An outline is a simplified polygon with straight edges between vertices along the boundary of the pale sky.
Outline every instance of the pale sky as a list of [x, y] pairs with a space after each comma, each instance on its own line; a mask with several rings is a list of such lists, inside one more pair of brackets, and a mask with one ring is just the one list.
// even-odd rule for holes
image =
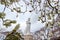
[[[23, 13], [19, 14], [19, 17], [18, 18], [14, 17], [16, 16], [16, 12], [12, 12], [8, 9], [6, 8], [5, 12], [6, 14], [6, 19], [18, 20], [17, 21], [17, 23], [20, 23], [21, 28], [20, 28], [24, 33], [24, 31], [26, 27], [26, 22], [28, 18], [31, 18], [31, 32], [36, 32], [34, 31], [40, 30], [40, 28], [44, 27], [42, 23], [37, 21], [38, 19], [39, 14], [35, 14], [35, 11], [31, 12], [33, 13], [27, 12], [32, 9], [30, 5], [28, 8], [28, 10], [23, 16]], [[24, 2], [20, 1], [22, 2], [18, 2], [22, 5], [24, 6], [20, 9], [23, 11], [27, 10], [24, 8], [26, 8]], [[2, 12], [4, 7], [3, 5], [0, 5], [0, 12]], [[13, 25], [10, 27], [6, 29], [9, 30], [9, 31], [13, 29], [14, 27], [14, 25]], [[0, 28], [6, 28], [1, 26], [0, 26]], [[0, 24], [2, 24], [1, 21]], [[18, 5], [17, 4], [17, 6], [18, 6]]]
[[[6, 17], [5, 17], [6, 19], [12, 19], [12, 20], [16, 20], [18, 24], [19, 23], [21, 27], [20, 28], [24, 32], [26, 28], [26, 22], [28, 18], [31, 18], [31, 32], [34, 32], [41, 29], [41, 28], [44, 27], [45, 24], [42, 23], [37, 21], [38, 20], [38, 16], [40, 15], [35, 13], [35, 11], [34, 11], [30, 13], [30, 12], [27, 12], [32, 9], [31, 6], [26, 7], [29, 9], [27, 9], [28, 11], [24, 14], [23, 13], [19, 14], [19, 17], [18, 18], [16, 18], [16, 12], [12, 12], [10, 10], [6, 8], [5, 13], [6, 13]], [[20, 3], [20, 5], [23, 5], [23, 7], [21, 7], [21, 9], [22, 11], [25, 11], [26, 9], [25, 5], [23, 1], [19, 2]], [[12, 26], [6, 29], [7, 31], [11, 31], [14, 28], [15, 25], [13, 25]], [[0, 5], [0, 12], [2, 12], [4, 7], [3, 5]], [[0, 20], [0, 28], [5, 28], [5, 27], [2, 27], [2, 20]], [[43, 8], [43, 5], [42, 4], [43, 4], [44, 0], [43, 0], [41, 5], [42, 5], [41, 10]], [[19, 6], [18, 4], [17, 6]], [[15, 7], [15, 6], [12, 6]], [[29, 2], [29, 1], [28, 1]], [[14, 5], [14, 4], [13, 4]]]

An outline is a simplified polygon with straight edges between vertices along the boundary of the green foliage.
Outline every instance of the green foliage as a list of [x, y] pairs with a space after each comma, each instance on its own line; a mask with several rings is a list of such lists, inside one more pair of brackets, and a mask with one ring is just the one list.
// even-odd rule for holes
[[3, 25], [7, 27], [12, 25], [11, 24], [10, 22], [9, 22], [5, 22]]
[[5, 17], [5, 13], [4, 12], [0, 12], [0, 18], [4, 18]]
[[12, 20], [11, 23], [15, 24], [17, 22], [14, 20]]
[[6, 40], [23, 40], [22, 35], [21, 37], [20, 33], [16, 32], [19, 27], [20, 27], [18, 23], [15, 28], [14, 28], [12, 32], [8, 33], [5, 39]]
[[21, 24], [17, 24], [15, 28], [14, 27], [13, 31], [17, 31], [19, 29], [20, 25]]
[[11, 3], [15, 2], [15, 0], [10, 0]]
[[48, 27], [48, 23], [46, 23], [45, 26]]
[[57, 23], [60, 28], [60, 22]]
[[19, 7], [15, 8], [12, 9], [19, 13], [21, 12], [21, 8]]
[[15, 2], [19, 2], [21, 0], [1, 0], [1, 4], [5, 4], [3, 5], [8, 4], [13, 4]]
[[50, 20], [51, 18], [50, 14], [47, 14], [48, 19]]
[[7, 35], [5, 39], [6, 40], [23, 40], [25, 39], [21, 37], [23, 36], [19, 35], [21, 34], [17, 32], [12, 32], [8, 34]]
[[38, 21], [40, 21], [41, 17], [40, 18], [39, 16]]
[[20, 0], [0, 0], [0, 4], [5, 5], [4, 12], [6, 7], [9, 9], [11, 9], [12, 13], [15, 9], [16, 12], [20, 13], [21, 11], [20, 7], [17, 7], [16, 4], [14, 5], [18, 8], [14, 8], [12, 9], [8, 7], [13, 4], [13, 3], [17, 3], [17, 5]]
[[11, 26], [12, 22], [14, 25], [16, 22], [17, 21], [13, 20], [6, 19], [5, 21], [4, 19], [3, 25], [7, 27], [10, 26]]
[[14, 35], [10, 34], [9, 34], [8, 38], [7, 36], [5, 40], [19, 40], [19, 38]]
[[1, 0], [1, 4], [5, 4], [6, 0]]

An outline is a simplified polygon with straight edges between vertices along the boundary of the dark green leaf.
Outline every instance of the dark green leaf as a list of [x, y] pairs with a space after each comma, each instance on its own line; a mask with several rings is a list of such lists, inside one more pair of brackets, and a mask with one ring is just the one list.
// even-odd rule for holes
[[19, 29], [20, 25], [21, 24], [17, 24], [15, 28], [14, 27], [13, 31], [17, 31]]
[[4, 18], [5, 17], [5, 13], [1, 12], [0, 13], [0, 18]]
[[14, 20], [12, 21], [10, 22], [12, 23], [16, 23], [16, 21]]

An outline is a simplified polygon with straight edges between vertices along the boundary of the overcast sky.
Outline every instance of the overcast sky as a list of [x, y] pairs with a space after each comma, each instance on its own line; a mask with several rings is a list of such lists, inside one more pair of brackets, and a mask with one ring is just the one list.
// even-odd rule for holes
[[[38, 20], [38, 16], [40, 15], [35, 13], [35, 11], [34, 11], [30, 13], [30, 12], [28, 12], [30, 10], [32, 9], [31, 6], [29, 6], [27, 7], [28, 9], [28, 11], [24, 15], [23, 13], [19, 14], [18, 18], [16, 18], [16, 16], [17, 15], [16, 12], [11, 12], [11, 10], [6, 8], [5, 13], [6, 13], [6, 17], [5, 17], [6, 19], [12, 19], [12, 20], [16, 20], [18, 24], [19, 23], [21, 27], [20, 28], [24, 32], [26, 28], [26, 22], [28, 18], [31, 18], [31, 32], [34, 32], [41, 29], [42, 27], [44, 27], [45, 24], [42, 23], [37, 21]], [[24, 4], [24, 2], [22, 1], [19, 2], [20, 3], [20, 5], [23, 5], [23, 7], [21, 7], [21, 9], [23, 11], [27, 10], [25, 9], [26, 7], [25, 7], [26, 5]], [[15, 25], [12, 25], [11, 27], [8, 27], [6, 30], [9, 31], [13, 29]], [[0, 12], [2, 12], [4, 7], [3, 5], [0, 5]], [[2, 27], [2, 20], [0, 20], [0, 23], [1, 25], [0, 25], [0, 28], [5, 28], [5, 27]], [[44, 0], [43, 0], [41, 5], [42, 5], [42, 7], [41, 8], [43, 8], [43, 5], [42, 4], [43, 4]], [[15, 6], [13, 6], [14, 8]], [[13, 4], [14, 5], [14, 4]], [[18, 6], [18, 5], [17, 6]]]

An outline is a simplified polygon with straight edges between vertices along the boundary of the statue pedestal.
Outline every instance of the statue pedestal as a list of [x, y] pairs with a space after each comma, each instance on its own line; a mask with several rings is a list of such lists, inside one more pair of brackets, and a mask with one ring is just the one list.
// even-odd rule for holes
[[33, 36], [31, 35], [30, 28], [31, 24], [30, 19], [29, 17], [28, 20], [26, 22], [27, 26], [25, 31], [24, 40], [33, 40]]
[[33, 40], [33, 36], [31, 35], [24, 35], [24, 40]]

